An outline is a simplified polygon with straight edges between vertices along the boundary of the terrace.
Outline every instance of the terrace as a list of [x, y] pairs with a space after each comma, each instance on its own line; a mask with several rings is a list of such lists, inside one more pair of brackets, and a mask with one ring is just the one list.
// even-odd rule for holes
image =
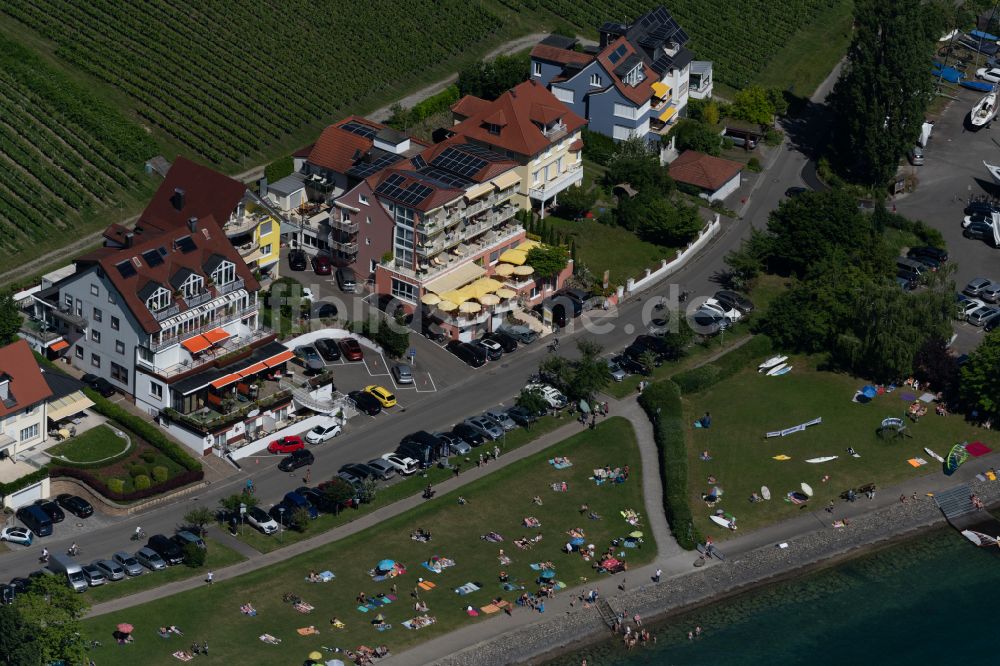
[[[468, 238], [460, 234], [452, 236], [446, 235], [442, 238], [422, 246], [418, 244], [416, 249], [418, 256], [428, 258], [419, 264], [419, 269], [415, 271], [409, 268], [396, 265], [393, 259], [382, 264], [402, 276], [425, 281], [430, 280], [445, 272], [452, 270], [459, 264], [469, 261], [469, 254], [483, 254], [523, 234], [525, 230], [519, 225], [507, 226], [494, 230], [491, 225], [484, 225], [488, 232], [467, 242]], [[449, 248], [453, 252], [444, 252]]]
[[[234, 355], [243, 351], [250, 345], [273, 335], [271, 331], [264, 329], [257, 329], [246, 335], [230, 338], [223, 343], [215, 345], [203, 351], [190, 355], [190, 359], [162, 368], [155, 368], [156, 374], [168, 379], [191, 371], [204, 366], [215, 363], [229, 355]], [[217, 323], [213, 323], [197, 329], [202, 332], [219, 327]], [[192, 333], [186, 333], [184, 339], [189, 339], [197, 335]]]

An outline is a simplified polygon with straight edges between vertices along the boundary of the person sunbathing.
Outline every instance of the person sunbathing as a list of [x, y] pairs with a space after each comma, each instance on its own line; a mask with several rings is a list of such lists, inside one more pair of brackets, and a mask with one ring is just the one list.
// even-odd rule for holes
[[158, 631], [159, 635], [163, 638], [169, 638], [170, 636], [170, 632], [168, 628], [166, 627], [160, 627]]
[[542, 506], [543, 502], [540, 496], [536, 495], [537, 496], [534, 496], [532, 501], [535, 505]]
[[179, 635], [183, 635], [183, 631], [182, 633], [177, 626], [173, 625], [172, 624], [169, 628], [169, 632]]
[[429, 609], [425, 601], [421, 600], [416, 603], [414, 607], [415, 611], [422, 612], [427, 612]]
[[309, 574], [307, 580], [313, 583], [319, 582], [323, 582], [321, 576], [316, 572], [313, 569]]

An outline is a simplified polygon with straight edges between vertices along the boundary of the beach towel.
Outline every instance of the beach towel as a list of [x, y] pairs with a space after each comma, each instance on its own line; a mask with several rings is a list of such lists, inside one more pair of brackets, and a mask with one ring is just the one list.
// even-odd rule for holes
[[436, 622], [436, 618], [426, 615], [422, 616], [419, 616], [403, 622], [402, 625], [408, 629], [417, 630], [430, 625]]
[[320, 633], [318, 629], [313, 626], [303, 627], [296, 630], [298, 634], [304, 636], [316, 634]]
[[188, 654], [183, 651], [177, 651], [173, 653], [174, 657], [180, 660], [185, 662], [189, 661], [193, 659], [193, 655]]
[[922, 402], [926, 403], [930, 403], [936, 401], [936, 395], [929, 393], [923, 393], [918, 399]]
[[502, 588], [506, 591], [517, 591], [526, 589], [524, 585], [521, 585], [509, 582], [507, 582], [502, 584]]
[[908, 402], [914, 402], [917, 398], [916, 394], [907, 391], [903, 391], [899, 396], [901, 400]]
[[474, 583], [470, 582], [455, 589], [456, 593], [462, 596], [479, 590], [481, 588]]
[[927, 461], [921, 458], [913, 458], [906, 461], [911, 465], [916, 468], [927, 464]]
[[531, 569], [535, 571], [539, 571], [543, 569], [542, 568], [541, 564], [537, 563], [533, 563], [529, 565]]
[[320, 573], [319, 576], [322, 582], [328, 582], [336, 577], [331, 571], [327, 570]]
[[429, 591], [435, 588], [437, 586], [433, 582], [427, 581], [423, 581], [418, 583], [418, 587], [426, 591]]
[[468, 616], [475, 617], [479, 615], [479, 613], [476, 609], [472, 608], [470, 608], [466, 610]]
[[366, 613], [370, 610], [367, 606], [363, 605], [356, 606], [358, 611]]
[[438, 565], [434, 565], [427, 561], [421, 563], [423, 567], [432, 572], [437, 574], [441, 573], [444, 567], [439, 564]]
[[480, 608], [479, 611], [485, 614], [490, 614], [494, 613], [499, 612], [500, 608], [493, 603], [487, 605]]
[[380, 632], [391, 630], [392, 626], [391, 624], [383, 624], [381, 625], [375, 626], [376, 630]]
[[305, 602], [300, 602], [293, 605], [293, 607], [299, 612], [305, 614], [311, 613], [314, 609], [313, 606]]
[[976, 441], [966, 445], [965, 450], [970, 456], [977, 457], [984, 455], [993, 451], [987, 446], [980, 441]]
[[268, 644], [277, 645], [281, 643], [281, 639], [279, 639], [269, 634], [264, 634], [259, 636], [259, 640]]

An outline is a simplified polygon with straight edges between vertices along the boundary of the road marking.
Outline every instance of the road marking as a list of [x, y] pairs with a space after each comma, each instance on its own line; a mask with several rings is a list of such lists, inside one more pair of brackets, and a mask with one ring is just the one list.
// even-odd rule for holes
[[[381, 358], [381, 365], [385, 372], [374, 372], [369, 364], [369, 360], [373, 357], [369, 354], [363, 361], [371, 377], [377, 377], [390, 375], [387, 365], [384, 358], [381, 353], [376, 354], [380, 360]], [[377, 360], [372, 363], [378, 370], [379, 363]]]
[[[414, 387], [417, 392], [436, 392], [437, 390], [436, 386], [430, 373], [422, 372], [419, 377], [415, 375], [415, 380]], [[421, 388], [419, 384], [423, 384], [426, 386], [429, 382], [430, 388]]]

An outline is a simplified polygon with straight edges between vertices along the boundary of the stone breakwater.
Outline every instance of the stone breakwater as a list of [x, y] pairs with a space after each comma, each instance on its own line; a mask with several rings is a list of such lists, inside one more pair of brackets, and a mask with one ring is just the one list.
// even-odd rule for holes
[[[691, 553], [691, 572], [606, 597], [615, 611], [626, 611], [628, 618], [638, 612], [648, 621], [685, 611], [796, 573], [830, 560], [862, 554], [862, 549], [930, 527], [946, 525], [945, 520], [931, 498], [921, 495], [918, 500], [894, 504], [851, 519], [848, 527], [841, 529], [821, 529], [787, 540], [789, 548], [780, 548], [775, 544], [731, 556], [724, 562], [699, 568], [693, 566], [698, 553]], [[435, 662], [438, 666], [500, 666], [510, 664], [539, 663], [556, 654], [581, 648], [589, 643], [607, 638], [610, 634], [594, 608], [585, 609], [577, 602], [568, 612], [544, 619], [472, 646]], [[974, 482], [968, 484], [989, 507], [1000, 503], [1000, 482]], [[823, 522], [829, 524], [833, 519], [817, 511]], [[609, 578], [600, 586], [608, 589]], [[578, 595], [586, 586], [572, 593]]]

